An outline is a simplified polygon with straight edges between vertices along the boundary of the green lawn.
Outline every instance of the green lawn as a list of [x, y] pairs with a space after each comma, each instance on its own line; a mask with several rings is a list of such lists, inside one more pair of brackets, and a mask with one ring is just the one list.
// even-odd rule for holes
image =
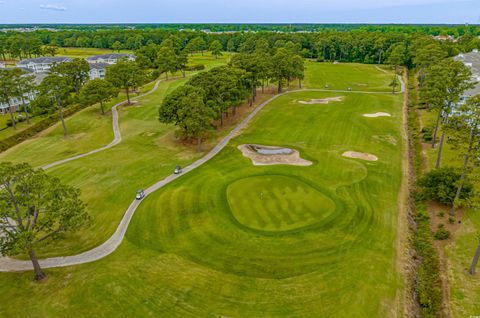
[[[39, 284], [31, 281], [31, 273], [0, 274], [0, 316], [39, 317], [89, 316], [106, 317], [217, 317], [306, 317], [383, 317], [397, 312], [396, 297], [402, 293], [402, 278], [395, 265], [395, 247], [398, 193], [401, 180], [401, 138], [400, 131], [402, 96], [353, 94], [344, 94], [344, 100], [326, 105], [301, 105], [299, 100], [339, 96], [334, 93], [301, 92], [282, 96], [262, 110], [247, 129], [212, 160], [147, 198], [136, 213], [119, 250], [99, 262], [66, 268], [46, 270], [50, 278]], [[159, 124], [156, 118], [157, 107], [167, 92], [182, 84], [184, 80], [164, 82], [158, 92], [143, 99], [139, 105], [120, 109], [120, 122], [124, 139], [120, 145], [101, 153], [54, 168], [51, 173], [80, 188], [94, 220], [91, 227], [61, 240], [55, 248], [40, 250], [41, 255], [64, 255], [86, 250], [104, 241], [114, 230], [137, 188], [147, 186], [170, 173], [175, 165], [190, 162], [200, 155], [175, 143], [172, 127]], [[313, 166], [255, 166], [235, 147], [246, 143], [287, 146], [299, 150], [303, 157], [313, 162]], [[344, 158], [340, 155], [347, 150], [366, 152], [379, 156], [377, 163]], [[361, 114], [383, 111], [393, 114], [391, 118], [363, 118]], [[97, 125], [88, 132], [100, 136], [103, 126]], [[25, 159], [36, 160], [32, 152]], [[319, 70], [309, 66], [308, 73]]]
[[97, 55], [117, 53], [124, 53], [133, 54], [133, 51], [128, 50], [124, 50], [116, 51], [108, 49], [86, 48], [73, 48], [75, 47], [64, 48], [60, 47], [62, 48], [58, 48], [58, 51], [57, 56], [63, 56], [73, 58], [87, 58], [91, 56]]
[[350, 87], [354, 91], [385, 91], [389, 92], [392, 90], [389, 86], [393, 79], [393, 72], [387, 71], [383, 69], [379, 69], [372, 65], [349, 63], [341, 63], [337, 64], [329, 63], [321, 63], [307, 60], [306, 67], [312, 71], [306, 73], [305, 80], [306, 87], [326, 88], [328, 84], [328, 89], [339, 90], [346, 90]]
[[[0, 140], [7, 138], [29, 127], [29, 126], [26, 121], [20, 122], [16, 122], [17, 129], [15, 130], [11, 127], [7, 127], [7, 123], [11, 123], [11, 119], [9, 114], [4, 114], [6, 115], [0, 115]], [[45, 117], [41, 116], [35, 116], [30, 118], [31, 125], [43, 119]], [[22, 116], [24, 116], [24, 113], [22, 112]], [[17, 116], [14, 117], [17, 118]]]

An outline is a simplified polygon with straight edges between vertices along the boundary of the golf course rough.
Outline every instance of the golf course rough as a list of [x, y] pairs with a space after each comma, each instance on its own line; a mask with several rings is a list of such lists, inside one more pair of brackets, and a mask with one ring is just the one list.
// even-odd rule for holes
[[[213, 317], [390, 317], [397, 306], [396, 300], [403, 288], [403, 280], [397, 267], [395, 245], [398, 210], [397, 203], [401, 180], [401, 95], [345, 93], [345, 98], [331, 106], [299, 106], [298, 101], [336, 97], [339, 93], [297, 92], [279, 97], [264, 108], [244, 131], [208, 162], [153, 193], [141, 203], [132, 220], [121, 246], [112, 254], [96, 262], [70, 267], [45, 270], [49, 278], [40, 284], [32, 282], [31, 273], [0, 273], [0, 316], [31, 317], [92, 317]], [[94, 226], [58, 244], [52, 254], [73, 253], [104, 241], [114, 229], [137, 189], [148, 186], [169, 173], [175, 164], [185, 165], [195, 159], [194, 154], [180, 161], [186, 150], [176, 148], [169, 138], [170, 127], [158, 126], [156, 111], [162, 96], [174, 86], [164, 83], [158, 92], [143, 101], [143, 107], [121, 108], [120, 123], [124, 140], [118, 146], [95, 155], [57, 167], [50, 172], [70, 184], [80, 187], [94, 218]], [[313, 162], [311, 166], [272, 165], [255, 166], [236, 149], [243, 144], [279, 145], [300, 151], [303, 158]], [[329, 86], [340, 89], [352, 82], [365, 82], [370, 85], [361, 90], [389, 91], [390, 73], [383, 77], [373, 66], [333, 65], [342, 67], [342, 80]], [[318, 88], [324, 73], [333, 74], [327, 79], [335, 81], [331, 65], [308, 62], [307, 87]], [[340, 154], [353, 149], [379, 155], [382, 159], [374, 162], [344, 158]], [[380, 110], [387, 112], [393, 116], [373, 120], [362, 116]], [[371, 136], [388, 136], [399, 141], [396, 145]], [[145, 137], [143, 132], [157, 131], [157, 136]], [[302, 201], [301, 208], [293, 209], [289, 206]]]

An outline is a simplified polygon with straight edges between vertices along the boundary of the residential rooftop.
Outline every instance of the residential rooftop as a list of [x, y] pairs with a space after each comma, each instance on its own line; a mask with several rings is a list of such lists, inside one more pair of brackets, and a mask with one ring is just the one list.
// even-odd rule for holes
[[23, 60], [18, 62], [17, 65], [25, 65], [30, 63], [43, 64], [59, 63], [72, 61], [72, 59], [68, 57], [41, 57], [37, 58], [25, 59]]
[[477, 83], [475, 88], [468, 91], [464, 94], [468, 96], [472, 96], [480, 94], [480, 53], [477, 49], [473, 51], [468, 53], [463, 53], [456, 56], [455, 60], [463, 62], [466, 66], [470, 68], [471, 72], [472, 72], [473, 78]]

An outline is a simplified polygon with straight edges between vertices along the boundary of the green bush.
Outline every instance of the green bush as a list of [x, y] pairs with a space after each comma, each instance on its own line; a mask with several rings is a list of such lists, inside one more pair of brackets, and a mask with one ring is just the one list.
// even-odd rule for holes
[[439, 263], [437, 254], [433, 246], [433, 241], [432, 233], [430, 229], [429, 217], [426, 212], [424, 204], [418, 204], [415, 219], [417, 227], [414, 237], [414, 246], [420, 260], [420, 264], [417, 270], [416, 284], [415, 287], [422, 313], [421, 317], [438, 317], [441, 307], [442, 298], [441, 283], [439, 276]]
[[205, 69], [205, 65], [201, 64], [191, 64], [193, 65], [188, 65], [185, 70], [188, 71], [198, 71], [203, 70]]
[[437, 240], [445, 240], [449, 238], [450, 237], [450, 233], [447, 229], [446, 231], [444, 224], [440, 224], [437, 229], [437, 230], [434, 235], [434, 238]]
[[[58, 113], [53, 113], [53, 114], [14, 135], [0, 141], [0, 153], [34, 136], [40, 132], [53, 125], [59, 121], [59, 117]], [[86, 107], [82, 105], [78, 104], [65, 109], [64, 110], [64, 116], [65, 118], [70, 116], [82, 109]]]
[[[457, 182], [459, 181], [461, 174], [458, 170], [451, 167], [443, 167], [445, 168], [436, 169], [429, 172], [421, 178], [419, 179], [418, 184], [424, 198], [434, 200], [446, 205], [452, 205], [457, 189]], [[460, 196], [460, 199], [464, 200], [470, 198], [473, 193], [473, 185], [466, 179]]]
[[444, 211], [440, 211], [437, 215], [439, 217], [444, 217], [445, 216], [445, 212]]
[[454, 224], [456, 221], [454, 217], [449, 217], [448, 221], [450, 224]]

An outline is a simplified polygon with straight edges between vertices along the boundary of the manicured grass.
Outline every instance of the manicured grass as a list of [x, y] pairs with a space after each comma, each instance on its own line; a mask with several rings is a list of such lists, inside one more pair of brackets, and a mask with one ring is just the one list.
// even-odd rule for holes
[[124, 50], [116, 51], [108, 49], [86, 48], [77, 48], [71, 47], [69, 48], [58, 48], [58, 52], [57, 56], [63, 56], [73, 58], [85, 58], [96, 55], [108, 54], [117, 53], [122, 53], [133, 54], [133, 51], [128, 50]]
[[[11, 119], [9, 114], [4, 114], [6, 115], [0, 115], [0, 140], [7, 138], [29, 127], [29, 126], [26, 121], [20, 122], [17, 121], [16, 124], [17, 129], [15, 131], [12, 127], [8, 127], [6, 123], [11, 123]], [[30, 118], [31, 125], [43, 119], [45, 117], [41, 116], [35, 116]], [[24, 116], [23, 112], [21, 116]]]
[[[392, 90], [389, 86], [393, 79], [393, 72], [384, 70], [383, 68], [378, 69], [373, 65], [350, 63], [341, 63], [337, 64], [329, 63], [323, 63], [311, 61], [306, 61], [306, 67], [312, 70], [306, 73], [305, 82], [306, 87], [326, 88], [328, 84], [328, 89], [337, 90], [346, 90], [350, 87], [354, 91], [384, 91], [389, 92]], [[400, 89], [397, 86], [397, 91]]]
[[332, 215], [335, 209], [335, 205], [333, 201], [316, 189], [301, 181], [295, 178], [277, 175], [269, 175], [250, 177], [238, 180], [227, 186], [227, 197], [230, 208], [235, 219], [241, 224], [249, 228], [256, 229], [262, 231], [270, 231], [275, 232], [293, 230], [317, 223], [321, 220], [327, 218]]
[[[395, 247], [398, 193], [401, 179], [401, 138], [400, 131], [402, 96], [346, 94], [343, 101], [325, 105], [301, 105], [298, 100], [339, 96], [334, 93], [301, 92], [282, 96], [262, 110], [247, 129], [212, 160], [147, 198], [136, 213], [119, 250], [103, 260], [79, 266], [46, 270], [50, 278], [39, 284], [31, 282], [31, 273], [0, 274], [0, 308], [0, 316], [96, 316], [101, 317], [122, 316], [203, 317], [214, 316], [249, 317], [363, 317], [386, 316], [396, 312], [396, 298], [402, 290], [402, 280], [395, 263]], [[174, 143], [171, 127], [160, 125], [156, 120], [156, 106], [165, 93], [182, 82], [162, 83], [164, 93], [148, 96], [139, 107], [122, 108], [120, 115], [124, 142], [108, 151], [53, 169], [53, 173], [69, 183], [80, 187], [94, 219], [92, 227], [61, 241], [57, 248], [42, 251], [44, 255], [63, 254], [83, 250], [105, 240], [111, 233], [138, 187], [143, 187], [171, 172], [173, 166], [191, 161], [197, 154]], [[287, 166], [254, 166], [235, 146], [248, 143], [287, 146], [299, 150], [303, 157], [315, 163], [309, 167]], [[344, 158], [340, 155], [348, 149], [376, 154], [380, 161], [370, 162]], [[364, 118], [361, 114], [383, 111], [393, 114], [390, 118]], [[267, 220], [264, 225], [254, 221], [255, 216]], [[290, 208], [301, 200], [303, 209]], [[266, 205], [259, 199], [262, 192], [268, 201]]]

